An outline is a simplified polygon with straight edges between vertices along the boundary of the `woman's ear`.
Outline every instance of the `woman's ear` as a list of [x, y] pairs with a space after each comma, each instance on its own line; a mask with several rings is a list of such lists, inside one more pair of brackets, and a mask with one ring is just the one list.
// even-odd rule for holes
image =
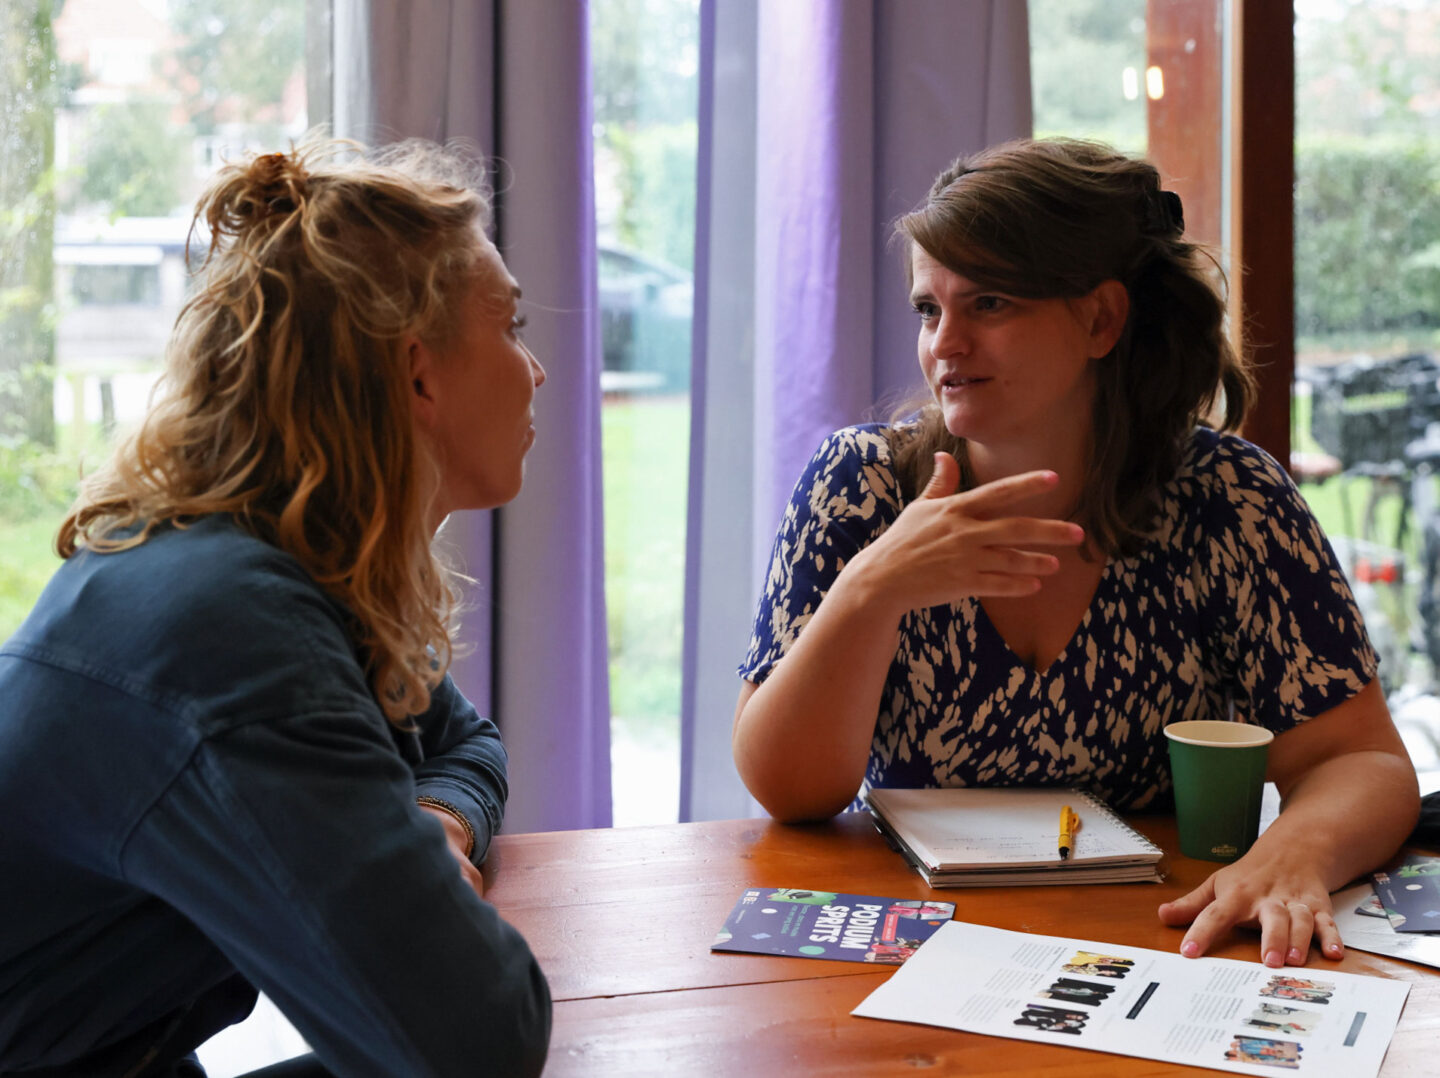
[[411, 411], [416, 422], [428, 430], [434, 427], [437, 415], [438, 388], [436, 374], [437, 366], [434, 354], [419, 337], [411, 336], [402, 341], [408, 369]]
[[1086, 330], [1090, 338], [1090, 358], [1100, 358], [1110, 353], [1122, 334], [1127, 321], [1129, 310], [1129, 296], [1125, 286], [1118, 280], [1111, 279], [1102, 282], [1087, 296], [1082, 300]]

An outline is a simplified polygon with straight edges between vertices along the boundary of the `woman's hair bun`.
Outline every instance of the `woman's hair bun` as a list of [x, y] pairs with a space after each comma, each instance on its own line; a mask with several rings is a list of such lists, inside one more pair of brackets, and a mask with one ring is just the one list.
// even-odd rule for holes
[[308, 173], [296, 154], [275, 152], [254, 157], [246, 173], [249, 188], [248, 200], [255, 206], [259, 219], [274, 214], [290, 214], [303, 205], [307, 192]]
[[274, 152], [256, 156], [246, 162], [228, 167], [230, 178], [225, 191], [209, 206], [206, 215], [212, 236], [229, 235], [234, 236], [270, 221], [278, 223], [304, 207], [308, 194], [309, 174], [299, 154]]

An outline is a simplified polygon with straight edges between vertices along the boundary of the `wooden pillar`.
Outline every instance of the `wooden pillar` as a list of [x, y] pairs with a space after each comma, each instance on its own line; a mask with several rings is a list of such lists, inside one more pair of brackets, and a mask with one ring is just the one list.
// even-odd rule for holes
[[1278, 0], [1233, 0], [1234, 74], [1232, 146], [1233, 202], [1231, 214], [1232, 282], [1232, 322], [1243, 327], [1255, 359], [1260, 388], [1259, 400], [1245, 428], [1245, 435], [1288, 467], [1291, 444], [1291, 397], [1295, 366], [1294, 262], [1294, 16], [1292, 4]]
[[1224, 33], [1222, 0], [1147, 0], [1147, 69], [1139, 80], [1140, 91], [1147, 96], [1148, 155], [1160, 171], [1166, 186], [1179, 194], [1183, 202], [1188, 238], [1218, 248], [1223, 240], [1224, 143]]
[[[1230, 0], [1227, 26], [1225, 0], [1147, 0], [1147, 53], [1164, 93], [1148, 100], [1148, 152], [1167, 183], [1184, 201], [1188, 236], [1228, 252], [1233, 332], [1243, 326], [1255, 363], [1261, 393], [1243, 434], [1287, 465], [1290, 451], [1290, 404], [1294, 369], [1293, 224], [1294, 52], [1292, 4], [1281, 0]], [[1229, 52], [1231, 85], [1228, 134], [1224, 84], [1226, 48]], [[1225, 198], [1227, 148], [1229, 199]], [[1142, 91], [1154, 80], [1141, 78]]]

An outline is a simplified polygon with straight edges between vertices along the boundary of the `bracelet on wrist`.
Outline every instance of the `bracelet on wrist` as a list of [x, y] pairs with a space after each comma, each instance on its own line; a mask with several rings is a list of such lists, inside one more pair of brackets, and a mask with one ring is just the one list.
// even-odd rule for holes
[[443, 800], [427, 796], [417, 797], [417, 805], [440, 809], [457, 819], [463, 828], [466, 838], [466, 848], [464, 853], [467, 858], [473, 854], [476, 844], [476, 837], [473, 827], [464, 813], [455, 806]]

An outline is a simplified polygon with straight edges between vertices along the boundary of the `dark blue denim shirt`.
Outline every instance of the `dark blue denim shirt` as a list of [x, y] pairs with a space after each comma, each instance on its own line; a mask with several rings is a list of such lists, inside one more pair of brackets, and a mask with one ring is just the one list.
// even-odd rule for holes
[[335, 1074], [407, 1076], [539, 1073], [547, 1047], [551, 1007], [547, 984], [524, 940], [464, 883], [438, 823], [415, 804], [424, 795], [460, 808], [475, 829], [477, 864], [501, 820], [507, 789], [499, 732], [445, 679], [415, 734], [401, 734], [386, 720], [367, 683], [339, 608], [292, 557], [242, 532], [227, 518], [212, 516], [184, 529], [162, 528], [139, 547], [117, 553], [80, 552], [60, 567], [22, 628], [0, 649], [0, 1072], [61, 1067], [76, 1059], [126, 1060], [234, 997], [236, 983], [267, 993]]

